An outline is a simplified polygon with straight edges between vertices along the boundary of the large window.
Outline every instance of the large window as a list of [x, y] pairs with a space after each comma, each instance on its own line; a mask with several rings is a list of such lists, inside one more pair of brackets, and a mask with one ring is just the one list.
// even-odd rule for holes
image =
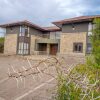
[[20, 26], [20, 31], [18, 39], [18, 48], [17, 53], [19, 54], [26, 55], [30, 53], [29, 51], [30, 49], [29, 50], [30, 46], [30, 43], [29, 38], [30, 40], [29, 31], [29, 27], [27, 26]]
[[83, 51], [83, 43], [73, 43], [73, 52], [80, 53], [84, 52]]
[[29, 44], [27, 43], [22, 43], [24, 42], [20, 43], [19, 42], [18, 53], [19, 54], [28, 54], [29, 52], [28, 53], [29, 48]]

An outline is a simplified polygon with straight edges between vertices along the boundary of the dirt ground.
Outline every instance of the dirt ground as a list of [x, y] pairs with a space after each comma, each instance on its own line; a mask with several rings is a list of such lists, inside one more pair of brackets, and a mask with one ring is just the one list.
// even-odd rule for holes
[[[9, 78], [8, 75], [8, 70], [9, 68], [10, 72], [13, 72], [13, 69], [11, 67], [12, 65], [15, 70], [20, 70], [20, 71], [24, 69], [25, 68], [30, 68], [30, 67], [29, 63], [28, 63], [26, 58], [24, 58], [17, 56], [0, 56], [0, 100], [52, 100], [52, 98], [54, 95], [56, 84], [56, 80], [51, 76], [44, 73], [44, 74], [39, 73], [39, 74], [34, 75], [34, 77], [31, 75], [28, 76], [24, 78], [22, 78], [22, 81], [19, 77], [18, 81], [14, 78]], [[66, 62], [65, 66], [67, 64], [71, 64], [77, 62], [74, 59], [70, 58], [66, 58], [66, 59], [65, 63]], [[46, 72], [53, 73], [51, 74], [55, 75], [55, 69], [53, 66], [51, 67], [47, 69], [46, 68]], [[40, 62], [34, 58], [32, 61], [30, 58], [30, 62], [32, 66], [34, 66], [38, 64]], [[44, 68], [45, 64], [41, 65], [39, 66], [39, 70], [40, 69]], [[22, 67], [23, 65], [24, 67], [24, 68]]]

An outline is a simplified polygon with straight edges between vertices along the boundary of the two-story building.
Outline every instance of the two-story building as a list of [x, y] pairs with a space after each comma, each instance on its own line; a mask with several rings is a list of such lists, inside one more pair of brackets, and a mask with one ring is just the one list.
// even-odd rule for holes
[[56, 26], [48, 27], [41, 27], [32, 23], [28, 21], [23, 21], [0, 25], [0, 27], [7, 29], [6, 30], [5, 40], [4, 47], [4, 54], [11, 55], [15, 54], [24, 55], [70, 55], [79, 56], [77, 55], [85, 56], [86, 54], [91, 52], [91, 44], [89, 40], [89, 36], [92, 34], [93, 24], [93, 20], [96, 18], [100, 18], [100, 15], [95, 15], [97, 16], [83, 16], [67, 19], [59, 21], [53, 22]]

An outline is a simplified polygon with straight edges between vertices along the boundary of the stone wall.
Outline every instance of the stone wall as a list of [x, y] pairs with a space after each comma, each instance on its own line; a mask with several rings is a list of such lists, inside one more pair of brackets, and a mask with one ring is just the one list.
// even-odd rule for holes
[[4, 54], [9, 55], [11, 55], [16, 54], [17, 42], [17, 34], [6, 34], [5, 38], [4, 47]]
[[[60, 47], [60, 54], [65, 55], [65, 54], [73, 56], [77, 56], [75, 55], [79, 56], [77, 55], [83, 55], [81, 56], [85, 55], [86, 51], [86, 33], [84, 32], [82, 33], [63, 33], [61, 34]], [[83, 53], [77, 53], [73, 52], [73, 43], [75, 43], [76, 42], [82, 42], [83, 44]]]
[[38, 39], [43, 38], [41, 36], [42, 32], [33, 28], [30, 28], [31, 39], [30, 42], [30, 54], [35, 54], [36, 52], [35, 53], [36, 49], [35, 51], [36, 45], [36, 39]]

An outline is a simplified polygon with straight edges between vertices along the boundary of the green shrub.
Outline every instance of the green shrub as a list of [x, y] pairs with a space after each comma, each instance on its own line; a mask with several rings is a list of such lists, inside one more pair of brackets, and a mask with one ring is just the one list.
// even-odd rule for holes
[[[99, 96], [100, 92], [100, 69], [98, 69], [96, 69], [91, 67], [86, 64], [81, 64], [83, 65], [79, 65], [74, 68], [67, 76], [63, 74], [58, 75], [58, 83], [57, 87], [58, 85], [57, 91], [56, 100], [81, 100], [83, 98], [84, 98], [83, 100], [92, 100], [92, 98], [97, 98]], [[86, 86], [87, 91], [86, 93], [88, 94], [88, 95], [84, 97], [85, 96], [81, 94], [85, 94], [85, 88], [83, 88], [87, 83], [87, 87]], [[86, 82], [85, 82], [81, 83], [83, 82], [80, 82], [84, 80], [84, 76], [86, 76], [87, 79]], [[91, 85], [92, 87], [92, 83], [94, 86], [94, 84], [96, 85], [92, 88], [90, 87], [89, 89], [88, 85]], [[99, 74], [99, 76], [98, 78], [97, 71], [98, 70]], [[79, 84], [78, 88], [76, 88], [76, 85]], [[95, 100], [99, 100], [100, 98], [98, 99]], [[88, 90], [87, 88], [88, 87]]]
[[4, 37], [0, 37], [0, 43], [4, 43]]
[[0, 53], [3, 53], [4, 49], [4, 38], [2, 36], [0, 39]]
[[4, 44], [1, 44], [0, 42], [0, 53], [3, 53], [4, 49]]
[[92, 50], [92, 55], [94, 56], [94, 60], [95, 62], [94, 67], [99, 67], [100, 69], [100, 18], [96, 18], [94, 21], [94, 24], [95, 26], [92, 33], [93, 33], [91, 36]]

